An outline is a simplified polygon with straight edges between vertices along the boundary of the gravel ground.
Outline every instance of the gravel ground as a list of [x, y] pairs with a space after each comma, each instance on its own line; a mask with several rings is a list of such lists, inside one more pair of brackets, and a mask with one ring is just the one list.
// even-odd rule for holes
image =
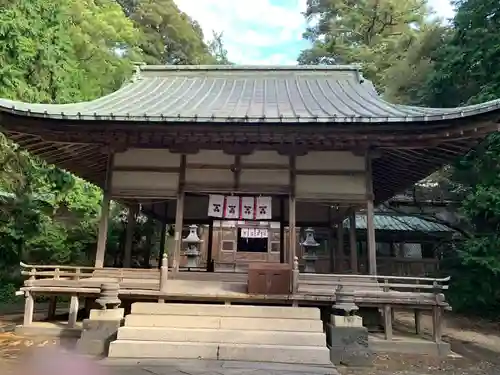
[[500, 366], [492, 364], [486, 361], [482, 361], [472, 360], [464, 357], [460, 358], [452, 358], [440, 359], [432, 357], [409, 355], [401, 355], [392, 353], [385, 355], [378, 355], [374, 362], [374, 366], [370, 368], [347, 368], [339, 367], [338, 370], [343, 375], [496, 375], [500, 374]]

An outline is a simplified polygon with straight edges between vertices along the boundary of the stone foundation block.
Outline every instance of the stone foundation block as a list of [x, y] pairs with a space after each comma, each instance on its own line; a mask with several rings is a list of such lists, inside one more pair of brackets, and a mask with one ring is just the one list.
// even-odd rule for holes
[[117, 321], [123, 319], [124, 317], [125, 312], [124, 308], [119, 308], [115, 309], [109, 309], [105, 310], [97, 309], [91, 309], [89, 319], [92, 320], [113, 320]]
[[346, 316], [332, 315], [331, 318], [331, 324], [336, 327], [363, 327], [363, 319], [359, 316], [353, 315], [355, 316]]
[[88, 355], [101, 356], [107, 355], [109, 346], [112, 341], [116, 340], [118, 329], [122, 324], [122, 320], [112, 321], [114, 320], [95, 320], [87, 319], [83, 321], [83, 328], [81, 336], [77, 343], [77, 349], [79, 353]]
[[373, 361], [373, 354], [368, 344], [368, 330], [363, 327], [337, 327], [331, 324], [327, 324], [327, 340], [330, 351], [330, 358], [333, 364], [339, 365], [340, 364], [348, 366], [371, 366]]

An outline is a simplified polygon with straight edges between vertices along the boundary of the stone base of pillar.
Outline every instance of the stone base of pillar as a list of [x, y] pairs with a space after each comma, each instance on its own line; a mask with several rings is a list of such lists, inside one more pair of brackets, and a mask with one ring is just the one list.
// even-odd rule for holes
[[331, 321], [330, 323], [335, 327], [351, 327], [349, 328], [358, 327], [363, 327], [363, 319], [359, 316], [354, 315], [348, 316], [331, 315]]
[[110, 309], [108, 310], [91, 310], [90, 315], [90, 319], [85, 319], [83, 322], [83, 328], [80, 339], [78, 340], [76, 348], [80, 354], [96, 356], [106, 356], [108, 353], [109, 346], [112, 341], [116, 340], [118, 330], [123, 323], [124, 313], [124, 309]]
[[109, 320], [120, 321], [124, 318], [125, 310], [124, 308], [117, 308], [115, 309], [108, 309], [104, 310], [100, 309], [92, 309], [90, 312], [89, 316], [89, 320]]
[[[337, 365], [354, 366], [371, 366], [373, 363], [373, 354], [368, 344], [368, 331], [365, 327], [349, 326], [336, 326], [328, 322], [327, 327], [327, 343], [330, 350], [330, 358], [333, 364]], [[345, 317], [338, 317], [342, 319]]]

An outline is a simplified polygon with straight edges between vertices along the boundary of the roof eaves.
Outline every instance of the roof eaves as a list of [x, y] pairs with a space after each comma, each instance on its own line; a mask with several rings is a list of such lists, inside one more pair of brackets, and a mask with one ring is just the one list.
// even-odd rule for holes
[[[442, 115], [420, 116], [397, 116], [389, 117], [385, 116], [381, 117], [377, 116], [341, 116], [325, 117], [319, 116], [315, 117], [311, 116], [282, 116], [278, 117], [256, 116], [239, 116], [235, 117], [211, 116], [185, 116], [180, 114], [175, 116], [169, 115], [149, 115], [146, 113], [140, 115], [105, 113], [79, 113], [52, 112], [50, 103], [44, 112], [38, 111], [19, 109], [14, 106], [8, 107], [3, 105], [0, 99], [0, 111], [22, 116], [60, 120], [89, 120], [112, 121], [149, 122], [175, 122], [218, 123], [222, 122], [231, 123], [337, 123], [372, 123], [377, 124], [411, 122], [425, 122], [448, 121], [490, 112], [500, 109], [500, 99], [495, 107], [490, 106], [486, 108], [468, 112], [454, 113]], [[24, 102], [22, 106], [27, 106]]]
[[295, 66], [291, 65], [140, 65], [140, 70], [145, 71], [207, 71], [234, 71], [241, 72], [264, 71], [276, 71], [317, 72], [326, 71], [324, 72], [339, 71], [360, 71], [361, 67], [357, 65], [299, 65]]

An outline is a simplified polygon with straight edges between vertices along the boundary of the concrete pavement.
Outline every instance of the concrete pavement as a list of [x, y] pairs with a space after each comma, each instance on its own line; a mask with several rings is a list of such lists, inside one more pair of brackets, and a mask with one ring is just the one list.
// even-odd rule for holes
[[105, 359], [99, 362], [106, 370], [106, 375], [216, 375], [242, 375], [246, 374], [257, 375], [340, 375], [333, 367], [312, 366], [281, 364], [257, 362], [224, 361], [196, 360], [171, 360], [167, 359], [157, 360], [139, 360], [117, 359]]

